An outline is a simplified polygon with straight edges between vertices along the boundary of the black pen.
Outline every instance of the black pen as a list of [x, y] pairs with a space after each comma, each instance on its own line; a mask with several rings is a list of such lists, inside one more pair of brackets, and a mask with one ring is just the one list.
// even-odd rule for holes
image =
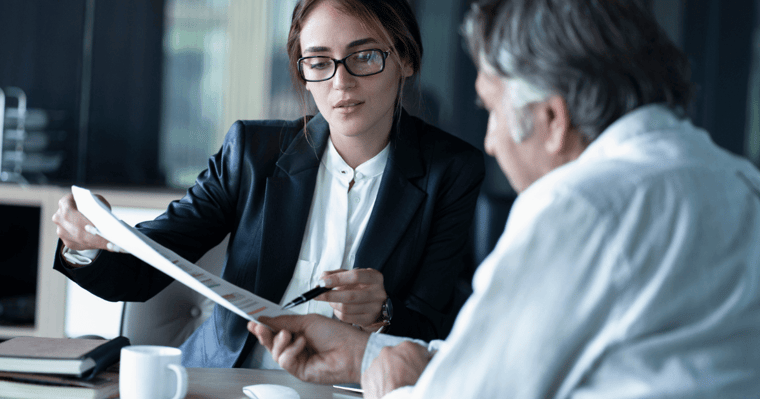
[[320, 295], [325, 292], [332, 290], [332, 288], [324, 287], [317, 287], [313, 289], [302, 294], [287, 304], [283, 306], [284, 310], [291, 308], [306, 302]]

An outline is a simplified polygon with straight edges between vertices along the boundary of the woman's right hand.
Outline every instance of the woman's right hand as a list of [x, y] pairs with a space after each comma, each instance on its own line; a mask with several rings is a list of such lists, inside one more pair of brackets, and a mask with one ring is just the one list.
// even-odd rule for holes
[[[73, 195], [69, 193], [58, 201], [58, 209], [51, 219], [57, 226], [56, 233], [66, 247], [73, 250], [85, 250], [98, 249], [119, 252], [120, 250], [100, 235], [97, 235], [97, 230], [94, 226], [77, 208]], [[100, 195], [96, 195], [100, 200], [110, 208], [110, 204]]]

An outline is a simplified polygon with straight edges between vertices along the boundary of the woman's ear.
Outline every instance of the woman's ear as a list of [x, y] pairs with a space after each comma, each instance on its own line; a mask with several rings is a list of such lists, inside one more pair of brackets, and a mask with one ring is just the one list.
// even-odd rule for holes
[[407, 78], [411, 77], [414, 73], [414, 69], [411, 62], [407, 61], [403, 61], [402, 63], [402, 67], [401, 72], [402, 73], [403, 77]]

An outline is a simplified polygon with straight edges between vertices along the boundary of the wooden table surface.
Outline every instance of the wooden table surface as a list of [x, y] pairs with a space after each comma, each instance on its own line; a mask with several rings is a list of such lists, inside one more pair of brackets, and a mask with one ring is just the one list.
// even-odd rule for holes
[[229, 369], [199, 368], [187, 368], [189, 383], [187, 399], [248, 399], [242, 391], [243, 386], [258, 384], [273, 384], [289, 386], [297, 391], [302, 399], [350, 399], [361, 398], [360, 394], [334, 388], [330, 385], [320, 385], [303, 382], [282, 370]]

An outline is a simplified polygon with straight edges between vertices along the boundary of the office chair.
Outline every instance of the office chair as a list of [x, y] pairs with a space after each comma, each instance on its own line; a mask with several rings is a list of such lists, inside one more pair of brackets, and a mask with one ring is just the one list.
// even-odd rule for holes
[[[144, 302], [124, 302], [120, 330], [120, 335], [127, 337], [132, 345], [158, 345], [178, 347], [211, 315], [215, 303], [179, 282], [175, 281], [155, 296]], [[196, 264], [205, 270], [216, 275], [220, 275], [224, 262], [227, 245], [229, 240], [229, 236], [219, 244], [206, 253]]]
[[470, 232], [467, 263], [464, 269], [457, 278], [451, 313], [444, 317], [442, 334], [444, 338], [448, 335], [461, 308], [472, 293], [472, 279], [477, 268], [495, 247], [505, 228], [507, 219], [517, 195], [501, 195], [493, 194], [483, 191], [478, 198]]

